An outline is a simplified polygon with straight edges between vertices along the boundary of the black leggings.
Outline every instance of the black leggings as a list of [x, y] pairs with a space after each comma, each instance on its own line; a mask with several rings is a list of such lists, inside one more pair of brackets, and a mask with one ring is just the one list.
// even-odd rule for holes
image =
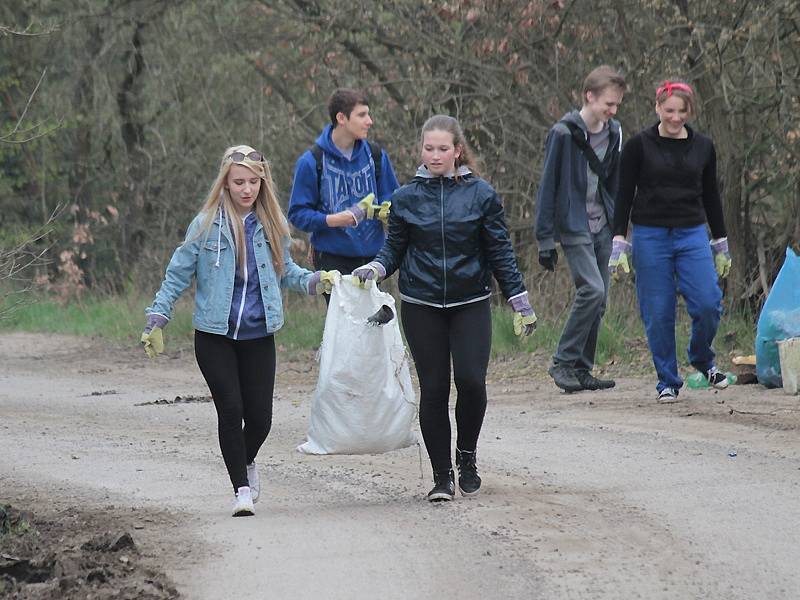
[[448, 407], [450, 388], [450, 364], [452, 355], [453, 372], [457, 393], [455, 412], [457, 429], [457, 449], [475, 451], [487, 404], [485, 381], [491, 347], [491, 313], [489, 299], [455, 307], [439, 308], [403, 302], [402, 307], [402, 324], [411, 353], [414, 359], [420, 387], [420, 427], [434, 472], [451, 470], [451, 428]]
[[219, 443], [226, 467], [235, 491], [240, 487], [249, 485], [245, 466], [253, 461], [271, 429], [273, 395], [276, 361], [274, 338], [270, 336], [249, 340], [234, 340], [221, 335], [195, 331], [195, 354], [198, 365], [208, 385], [217, 411]]

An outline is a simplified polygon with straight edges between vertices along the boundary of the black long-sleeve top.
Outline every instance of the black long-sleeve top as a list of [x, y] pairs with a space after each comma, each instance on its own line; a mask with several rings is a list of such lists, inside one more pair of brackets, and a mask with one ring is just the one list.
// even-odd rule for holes
[[682, 139], [660, 137], [657, 124], [636, 134], [624, 144], [621, 158], [620, 189], [614, 212], [613, 235], [626, 235], [629, 220], [635, 224], [664, 227], [690, 227], [708, 222], [713, 238], [726, 237], [726, 231], [717, 180], [715, 148], [711, 139], [686, 127], [689, 137]]

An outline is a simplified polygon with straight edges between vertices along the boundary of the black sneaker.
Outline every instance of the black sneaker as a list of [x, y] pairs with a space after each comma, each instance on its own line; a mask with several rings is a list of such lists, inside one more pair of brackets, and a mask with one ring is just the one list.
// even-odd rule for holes
[[674, 403], [678, 401], [678, 391], [676, 388], [666, 387], [660, 391], [657, 400], [658, 402], [663, 404], [670, 403]]
[[575, 370], [575, 376], [584, 390], [601, 390], [613, 388], [615, 385], [615, 380], [605, 380], [594, 377], [589, 371], [581, 370]]
[[577, 377], [574, 369], [558, 365], [553, 365], [548, 370], [548, 372], [553, 379], [556, 385], [563, 390], [568, 393], [580, 391], [584, 389]]
[[463, 496], [471, 496], [475, 495], [479, 492], [481, 484], [481, 479], [477, 472], [476, 461], [476, 451], [463, 451], [456, 448], [456, 465], [459, 473], [458, 482], [458, 486]]
[[454, 474], [452, 470], [440, 472], [434, 472], [434, 486], [427, 496], [428, 500], [432, 502], [447, 501], [452, 501], [455, 496], [455, 491]]
[[709, 386], [718, 389], [724, 389], [728, 387], [729, 383], [725, 374], [717, 369], [717, 367], [713, 367], [704, 374], [708, 382]]

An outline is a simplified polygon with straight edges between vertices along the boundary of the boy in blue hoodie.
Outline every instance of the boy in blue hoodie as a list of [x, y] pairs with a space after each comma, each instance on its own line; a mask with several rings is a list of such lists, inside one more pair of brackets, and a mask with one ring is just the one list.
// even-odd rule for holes
[[378, 219], [378, 211], [367, 210], [365, 206], [370, 200], [359, 205], [370, 193], [374, 194], [373, 207], [389, 200], [394, 190], [399, 186], [389, 158], [385, 151], [367, 141], [368, 132], [373, 122], [370, 116], [368, 101], [364, 93], [350, 89], [337, 89], [329, 99], [328, 108], [331, 123], [325, 127], [313, 147], [301, 155], [296, 164], [288, 211], [288, 219], [297, 228], [310, 234], [314, 265], [327, 265], [326, 269], [349, 273], [358, 267], [371, 261], [381, 248], [385, 239], [383, 224]]
[[624, 77], [610, 67], [602, 65], [588, 74], [582, 87], [582, 109], [569, 112], [552, 127], [547, 136], [543, 169], [536, 200], [536, 218], [535, 231], [539, 252], [539, 263], [547, 270], [554, 271], [558, 256], [555, 244], [559, 242], [567, 260], [576, 290], [574, 301], [549, 371], [556, 385], [567, 392], [606, 389], [614, 387], [614, 380], [599, 380], [591, 374], [594, 364], [599, 325], [605, 309], [609, 286], [608, 264], [611, 253], [614, 204], [619, 188], [619, 161], [622, 133], [620, 124], [614, 118], [626, 88]]

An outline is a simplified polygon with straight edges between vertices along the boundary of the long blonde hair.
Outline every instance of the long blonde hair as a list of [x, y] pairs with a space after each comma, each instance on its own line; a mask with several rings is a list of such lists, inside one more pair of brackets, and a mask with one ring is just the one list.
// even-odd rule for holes
[[280, 278], [285, 271], [284, 255], [284, 241], [288, 240], [290, 233], [286, 218], [282, 212], [275, 189], [269, 164], [264, 157], [261, 161], [252, 161], [248, 158], [235, 163], [229, 156], [236, 151], [246, 155], [256, 150], [246, 145], [238, 145], [227, 148], [223, 154], [218, 175], [214, 181], [200, 212], [206, 216], [199, 233], [209, 235], [215, 216], [219, 213], [221, 208], [235, 241], [235, 254], [239, 268], [244, 269], [246, 261], [245, 234], [242, 219], [238, 218], [236, 209], [226, 186], [227, 178], [232, 164], [244, 165], [261, 178], [261, 185], [254, 204], [256, 216], [263, 227], [272, 250], [272, 262], [276, 273]]

